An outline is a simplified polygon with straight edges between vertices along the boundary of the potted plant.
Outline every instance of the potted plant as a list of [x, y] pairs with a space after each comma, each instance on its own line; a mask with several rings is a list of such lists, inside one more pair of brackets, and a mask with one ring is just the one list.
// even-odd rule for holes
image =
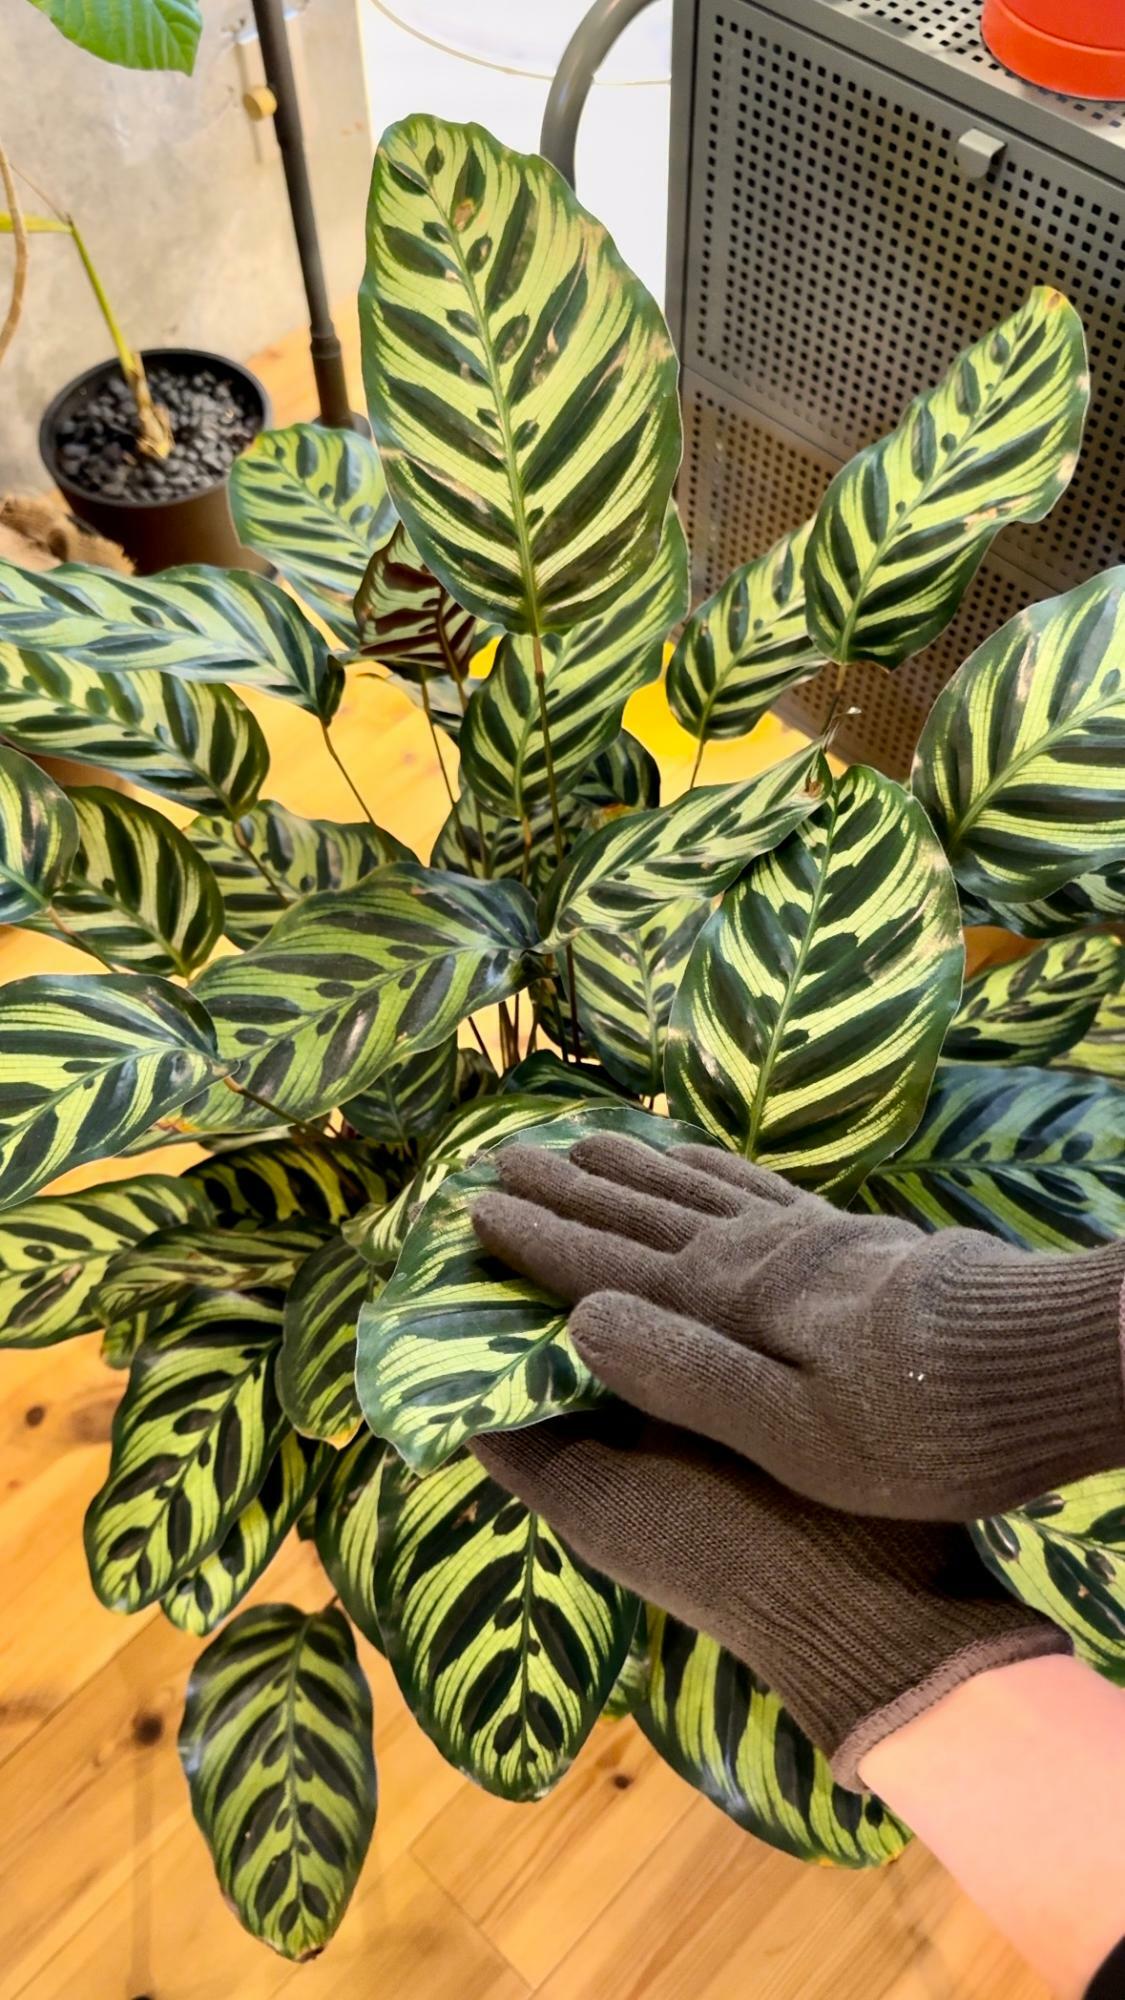
[[[665, 1144], [691, 1129], [847, 1202], [937, 1227], [966, 1220], [1022, 1245], [1074, 1249], [1122, 1232], [1120, 946], [1108, 927], [1125, 912], [1125, 574], [1116, 570], [1022, 613], [969, 658], [933, 708], [908, 788], [864, 767], [834, 771], [820, 741], [754, 778], [660, 801], [656, 765], [621, 725], [627, 695], [659, 674], [664, 640], [688, 612], [687, 549], [670, 497], [680, 450], [675, 361], [660, 312], [550, 166], [503, 149], [482, 129], [417, 116], [386, 134], [374, 165], [361, 315], [374, 445], [305, 425], [259, 438], [234, 474], [237, 521], [318, 616], [261, 578], [188, 569], [146, 584], [72, 566], [40, 576], [0, 566], [0, 844], [5, 918], [61, 931], [101, 962], [90, 974], [25, 979], [0, 989], [0, 1245], [13, 1291], [3, 1339], [29, 1347], [102, 1327], [109, 1360], [130, 1370], [85, 1536], [93, 1589], [122, 1613], [153, 1605], [206, 1642], [189, 1682], [180, 1745], [195, 1811], [226, 1897], [249, 1930], [292, 1959], [320, 1949], [347, 1907], [376, 1815], [370, 1704], [352, 1629], [382, 1647], [420, 1724], [458, 1768], [505, 1798], [535, 1799], [560, 1779], [605, 1707], [629, 1712], [667, 1761], [748, 1829], [792, 1854], [857, 1869], [893, 1859], [909, 1836], [876, 1799], [843, 1792], [779, 1701], [721, 1648], [596, 1576], [490, 1479], [466, 1447], [482, 1431], [548, 1421], [602, 1395], [566, 1337], [565, 1309], [483, 1255], [468, 1210], [513, 1134], [554, 1148], [603, 1126]], [[1074, 470], [1089, 390], [1082, 327], [1064, 298], [1039, 288], [835, 479], [814, 519], [742, 568], [684, 624], [666, 678], [669, 704], [700, 743], [748, 732], [782, 690], [831, 661], [878, 660], [888, 672], [943, 629], [1003, 524], [1042, 518]], [[379, 663], [416, 692], [440, 747], [460, 746], [460, 786], [426, 865], [373, 822], [304, 821], [267, 796], [265, 749], [225, 682], [247, 682], [316, 713], [327, 739], [345, 675]], [[1108, 1474], [976, 1528], [979, 1549], [1014, 1591], [1050, 1612], [1093, 1665], [1122, 1678], [1124, 1474]], [[60, 728], [93, 760], [199, 809], [183, 831], [139, 801], [54, 787], [20, 756]], [[149, 1172], [60, 1198], [37, 1192], [67, 1167], [191, 1134], [208, 1155], [179, 1179]], [[313, 1536], [326, 1572], [320, 1610], [245, 1598], [296, 1526]], [[963, 926], [987, 919], [1038, 943], [1023, 961], [964, 982]], [[467, 671], [484, 628], [504, 633], [487, 676]]]

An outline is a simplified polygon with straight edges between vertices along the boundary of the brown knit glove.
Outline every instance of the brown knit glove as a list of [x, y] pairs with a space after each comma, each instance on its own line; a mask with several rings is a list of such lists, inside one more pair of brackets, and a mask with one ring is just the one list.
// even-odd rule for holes
[[582, 1140], [567, 1158], [530, 1145], [508, 1146], [495, 1155], [503, 1192], [481, 1196], [472, 1215], [488, 1251], [573, 1306], [571, 1337], [596, 1376], [631, 1405], [723, 1443], [808, 1497], [855, 1513], [959, 1522], [1002, 1510], [1068, 1481], [1125, 1464], [1125, 1412], [1121, 1328], [1125, 1243], [1071, 1256], [1026, 1253], [971, 1230], [951, 1229], [929, 1235], [900, 1220], [845, 1213], [718, 1149], [686, 1145], [664, 1156], [637, 1142], [608, 1134]]
[[577, 1553], [602, 1572], [720, 1641], [777, 1691], [806, 1733], [831, 1759], [838, 1783], [859, 1790], [861, 1760], [871, 1748], [967, 1679], [991, 1668], [1070, 1647], [1065, 1635], [1005, 1594], [976, 1559], [966, 1530], [942, 1525], [859, 1520], [796, 1497], [731, 1453], [620, 1407], [603, 1415], [546, 1423], [521, 1432], [475, 1439], [473, 1448], [493, 1478], [546, 1518]]

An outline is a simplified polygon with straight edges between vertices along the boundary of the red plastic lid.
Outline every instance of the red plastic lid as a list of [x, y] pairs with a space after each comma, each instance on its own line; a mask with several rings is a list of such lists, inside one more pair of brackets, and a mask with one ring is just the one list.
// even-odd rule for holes
[[982, 23], [983, 40], [997, 60], [1023, 79], [1065, 95], [1110, 101], [1125, 100], [1125, 4], [1120, 0], [985, 0]]

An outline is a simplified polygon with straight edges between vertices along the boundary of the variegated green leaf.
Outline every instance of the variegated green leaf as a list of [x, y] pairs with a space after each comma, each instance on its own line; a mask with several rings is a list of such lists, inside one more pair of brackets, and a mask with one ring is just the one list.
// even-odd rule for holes
[[406, 527], [400, 522], [387, 542], [372, 554], [354, 600], [353, 619], [366, 652], [409, 682], [421, 682], [435, 676], [461, 683], [482, 640], [478, 618], [458, 605], [424, 563]]
[[19, 748], [34, 754], [70, 758], [116, 773], [149, 790], [191, 808], [237, 816], [252, 806], [270, 763], [261, 725], [236, 695], [224, 686], [183, 681], [155, 671], [124, 673], [101, 672], [61, 656], [30, 653], [0, 643], [0, 732]]
[[540, 157], [515, 154], [478, 127], [416, 116], [389, 128], [376, 154], [367, 224], [368, 255], [359, 308], [368, 406], [393, 499], [424, 560], [462, 606], [512, 631], [563, 630], [609, 606], [655, 559], [681, 446], [674, 354], [662, 314], [553, 167]]
[[[619, 732], [624, 705], [630, 694], [659, 676], [664, 638], [686, 611], [689, 602], [688, 553], [677, 514], [670, 509], [656, 562], [597, 616], [543, 641], [525, 634], [502, 638], [491, 674], [472, 696], [460, 738], [462, 778], [475, 795], [501, 814], [521, 820], [549, 799], [552, 776], [557, 790], [564, 793]], [[550, 765], [543, 718], [549, 731]]]
[[974, 1524], [974, 1542], [988, 1567], [1013, 1594], [1065, 1630], [1072, 1638], [1077, 1655], [1118, 1685], [1125, 1685], [1125, 1472], [1111, 1471], [1086, 1478], [1058, 1492], [1042, 1496], [1013, 1511]]
[[53, 655], [65, 662], [117, 673], [154, 670], [204, 682], [243, 682], [298, 704], [327, 723], [338, 706], [344, 674], [329, 654], [327, 646], [288, 594], [261, 576], [198, 565], [163, 571], [155, 581], [141, 580], [78, 564], [62, 564], [47, 572], [26, 571], [0, 561], [0, 642]]
[[1052, 937], [1070, 934], [1081, 928], [1125, 923], [1125, 862], [1096, 873], [1078, 876], [1043, 898], [1028, 903], [978, 905], [962, 888], [961, 897], [966, 923], [993, 924], [1028, 937]]
[[[474, 1435], [517, 1428], [593, 1404], [603, 1394], [565, 1332], [568, 1309], [544, 1291], [498, 1264], [482, 1247], [471, 1224], [471, 1205], [483, 1190], [497, 1185], [494, 1148], [432, 1193], [406, 1238], [395, 1272], [381, 1294], [361, 1310], [356, 1380], [361, 1408], [372, 1432], [388, 1439], [410, 1467], [431, 1471]], [[534, 1129], [534, 1143], [564, 1151], [588, 1133], [605, 1130], [633, 1135], [660, 1149], [700, 1137], [698, 1132], [630, 1106], [592, 1104], [568, 1110], [540, 1128], [522, 1123], [523, 1137]]]
[[750, 1670], [710, 1638], [694, 1632], [655, 1608], [648, 1608], [650, 1675], [647, 1697], [634, 1710], [638, 1724], [668, 1765], [756, 1838], [801, 1860], [850, 1868], [876, 1867], [896, 1858], [911, 1836], [876, 1798], [835, 1785], [827, 1759], [813, 1746], [777, 1698]]
[[209, 1150], [219, 1151], [228, 1146], [241, 1144], [252, 1137], [262, 1139], [282, 1139], [288, 1136], [289, 1126], [269, 1110], [231, 1089], [226, 1082], [220, 1082], [188, 1100], [176, 1113], [163, 1117], [120, 1149], [123, 1156], [135, 1155], [190, 1140]]
[[380, 870], [352, 889], [310, 895], [280, 918], [267, 938], [249, 952], [211, 965], [196, 986], [214, 1021], [220, 1049], [239, 1069], [239, 1082], [298, 1116], [312, 1116], [368, 1089], [396, 1061], [445, 1040], [468, 1015], [507, 996], [527, 982], [537, 941], [532, 900], [514, 883], [477, 883], [404, 863]]
[[94, 1297], [111, 1261], [127, 1247], [144, 1242], [154, 1232], [178, 1224], [207, 1222], [211, 1211], [203, 1190], [181, 1178], [146, 1174], [63, 1197], [40, 1197], [5, 1213], [0, 1221], [0, 1347], [40, 1347], [96, 1329], [103, 1321]]
[[189, 975], [208, 959], [223, 930], [223, 905], [217, 880], [186, 836], [161, 812], [119, 792], [90, 786], [69, 794], [78, 829], [78, 848], [64, 882], [54, 896], [52, 909], [34, 927], [60, 931], [103, 962], [141, 973]]
[[12, 1206], [75, 1165], [118, 1152], [157, 1119], [175, 1110], [231, 1066], [216, 1055], [214, 1031], [205, 1011], [192, 996], [160, 979], [108, 974], [87, 976], [49, 975], [28, 977], [0, 988], [0, 1207]]
[[352, 1435], [362, 1420], [355, 1387], [356, 1334], [360, 1307], [379, 1287], [380, 1281], [365, 1260], [338, 1235], [315, 1250], [299, 1268], [287, 1293], [283, 1340], [278, 1365], [278, 1389], [283, 1409], [295, 1428], [306, 1436], [340, 1443]]
[[824, 663], [825, 656], [808, 634], [805, 612], [803, 564], [811, 523], [779, 540], [769, 552], [733, 572], [722, 588], [691, 614], [666, 671], [666, 693], [673, 712], [684, 728], [701, 740], [736, 737], [747, 733], [784, 692], [814, 675]]
[[395, 521], [376, 445], [355, 431], [304, 422], [260, 433], [230, 469], [230, 499], [235, 528], [244, 545], [271, 561], [342, 645], [353, 648], [358, 634], [352, 604], [373, 549], [391, 534]]
[[369, 1844], [377, 1809], [371, 1700], [347, 1622], [336, 1609], [306, 1614], [288, 1605], [272, 1604], [244, 1610], [211, 1642], [192, 1670], [179, 1738], [180, 1758], [190, 1786], [194, 1815], [209, 1845], [221, 1890], [247, 1930], [289, 1960], [300, 1961], [315, 1956], [331, 1938], [347, 1907]]
[[410, 851], [394, 837], [365, 821], [350, 823], [304, 818], [275, 801], [264, 801], [232, 824], [228, 818], [196, 818], [184, 831], [217, 879], [225, 911], [224, 930], [232, 942], [245, 950], [264, 939], [284, 910], [311, 892], [350, 887], [377, 868], [397, 859], [411, 859]]
[[623, 1665], [607, 1700], [603, 1713], [606, 1719], [615, 1720], [632, 1715], [647, 1695], [650, 1670], [646, 1608], [642, 1605], [637, 1627]]
[[110, 1264], [95, 1300], [106, 1324], [173, 1303], [192, 1290], [235, 1292], [286, 1287], [304, 1262], [325, 1240], [325, 1225], [303, 1220], [270, 1225], [254, 1224], [236, 1229], [191, 1221], [164, 1228], [122, 1249]]
[[299, 1221], [334, 1226], [369, 1202], [385, 1200], [386, 1190], [383, 1177], [366, 1144], [327, 1140], [320, 1144], [285, 1140], [238, 1147], [225, 1155], [201, 1161], [187, 1170], [186, 1180], [203, 1191], [218, 1222], [235, 1226], [248, 1219], [268, 1225]]
[[697, 936], [709, 913], [710, 905], [693, 897], [664, 905], [641, 924], [624, 930], [580, 933], [574, 941], [564, 980], [569, 994], [569, 966], [572, 961], [582, 1034], [617, 1083], [641, 1097], [661, 1094], [664, 1088], [664, 1053], [671, 1010]]
[[379, 1521], [375, 1565], [378, 1620], [391, 1666], [414, 1715], [448, 1760], [488, 1791], [513, 1800], [538, 1799], [562, 1777], [599, 1717], [627, 1654], [638, 1616], [638, 1601], [575, 1556], [542, 1517], [533, 1514], [492, 1481], [471, 1455], [464, 1453], [421, 1482], [398, 1460], [387, 1460], [379, 1482]]
[[1125, 1092], [1105, 1079], [1036, 1068], [941, 1063], [925, 1113], [910, 1142], [861, 1189], [861, 1202], [874, 1212], [901, 1215], [927, 1229], [956, 1225], [982, 1229], [1028, 1249], [1061, 1250], [1089, 1248], [1125, 1234]]
[[901, 787], [864, 766], [854, 766], [835, 784], [823, 810], [756, 864], [708, 922], [697, 941], [672, 1012], [665, 1062], [669, 1107], [749, 1157], [844, 1200], [873, 1167], [907, 1139], [922, 1113], [941, 1045], [960, 998], [964, 957], [956, 893], [950, 872], [923, 812]]
[[174, 1626], [199, 1638], [207, 1635], [228, 1616], [267, 1567], [302, 1511], [314, 1497], [329, 1468], [330, 1455], [289, 1431], [267, 1467], [258, 1490], [234, 1522], [217, 1548], [194, 1569], [183, 1575], [161, 1601], [161, 1608]]
[[369, 1091], [344, 1103], [341, 1110], [348, 1123], [364, 1136], [403, 1149], [412, 1149], [438, 1126], [454, 1101], [458, 1053], [455, 1035], [392, 1066]]
[[1061, 1060], [1067, 1068], [1087, 1071], [1125, 1083], [1125, 988], [1121, 988], [1103, 1001], [1092, 1023], [1081, 1040], [1072, 1046]]
[[663, 904], [689, 897], [709, 898], [725, 890], [756, 858], [778, 844], [821, 804], [828, 773], [818, 745], [812, 745], [748, 782], [695, 789], [666, 807], [628, 814], [581, 838], [541, 899], [541, 921], [547, 950], [585, 929], [610, 930], [641, 923]]
[[142, 1344], [133, 1361], [128, 1386], [114, 1418], [109, 1473], [86, 1515], [85, 1542], [91, 1580], [98, 1598], [109, 1608], [130, 1613], [161, 1598], [218, 1546], [260, 1486], [264, 1471], [287, 1429], [274, 1385], [274, 1363], [281, 1335], [281, 1304], [265, 1295], [209, 1293], [196, 1294], [177, 1315]]
[[565, 1061], [552, 1050], [539, 1049], [505, 1074], [501, 1088], [503, 1094], [544, 1094], [556, 1098], [562, 1107], [568, 1107], [572, 1102], [603, 1101], [620, 1104], [625, 1093], [603, 1067], [586, 1064], [577, 1065], [570, 1061]]
[[1125, 856], [1125, 567], [1111, 570], [1060, 596], [1027, 607], [980, 646], [942, 691], [921, 733], [912, 782], [945, 847], [959, 883], [986, 907], [1034, 902], [1080, 877], [1121, 865]]
[[38, 766], [0, 743], [0, 924], [19, 924], [43, 911], [67, 876], [79, 838], [74, 812], [66, 796]]
[[375, 1559], [378, 1536], [378, 1501], [382, 1471], [390, 1456], [389, 1447], [364, 1429], [354, 1442], [333, 1456], [331, 1470], [317, 1497], [314, 1531], [318, 1555], [351, 1622], [381, 1653], [384, 1649], [375, 1604]]
[[895, 431], [859, 453], [833, 480], [815, 519], [804, 563], [809, 631], [828, 657], [844, 662], [871, 660], [892, 668], [929, 643], [948, 625], [995, 534], [1008, 523], [1041, 521], [1067, 486], [1077, 461], [1089, 395], [1089, 372], [1081, 320], [1060, 292], [1040, 285], [1014, 315], [960, 355], [942, 384], [915, 400]]
[[1088, 933], [1051, 943], [1022, 958], [982, 970], [966, 985], [961, 1004], [943, 1046], [944, 1057], [965, 1061], [1045, 1063], [1067, 1050], [1090, 1029], [1103, 999], [1121, 983], [1122, 948], [1109, 936]]

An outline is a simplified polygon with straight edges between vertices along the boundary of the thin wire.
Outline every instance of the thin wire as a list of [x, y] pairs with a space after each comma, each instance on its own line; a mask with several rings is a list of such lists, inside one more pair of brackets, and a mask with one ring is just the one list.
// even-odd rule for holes
[[[370, 0], [373, 9], [413, 39], [437, 51], [496, 73], [529, 80], [553, 83], [555, 71], [528, 70], [514, 65], [495, 62], [430, 36], [401, 18], [382, 0]], [[670, 73], [654, 77], [618, 79], [596, 77], [598, 86], [625, 89], [665, 87], [671, 82]]]

